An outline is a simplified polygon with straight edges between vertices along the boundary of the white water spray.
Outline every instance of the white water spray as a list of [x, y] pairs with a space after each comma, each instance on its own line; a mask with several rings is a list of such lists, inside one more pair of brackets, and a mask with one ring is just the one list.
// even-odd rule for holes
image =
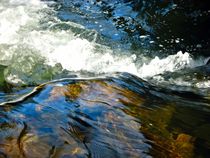
[[[180, 52], [162, 59], [156, 57], [145, 64], [141, 59], [134, 54], [127, 52], [117, 52], [117, 50], [113, 50], [107, 46], [100, 45], [92, 41], [80, 38], [70, 29], [64, 30], [60, 30], [52, 29], [53, 26], [65, 23], [66, 25], [86, 31], [83, 26], [70, 22], [62, 22], [56, 17], [52, 8], [48, 7], [46, 2], [42, 2], [38, 0], [9, 0], [5, 0], [0, 3], [0, 64], [7, 65], [9, 70], [4, 74], [7, 81], [14, 83], [16, 82], [21, 83], [27, 82], [27, 78], [33, 78], [34, 74], [29, 75], [31, 72], [36, 74], [40, 72], [34, 71], [36, 65], [39, 64], [49, 65], [53, 67], [58, 63], [62, 65], [62, 68], [74, 72], [85, 71], [97, 74], [117, 72], [128, 72], [137, 75], [142, 78], [146, 79], [150, 77], [168, 72], [173, 72], [184, 68], [200, 66], [204, 64], [204, 61], [194, 61], [189, 54]], [[31, 58], [30, 63], [26, 66], [24, 60], [27, 60], [27, 58]], [[27, 77], [23, 77], [25, 72]]]

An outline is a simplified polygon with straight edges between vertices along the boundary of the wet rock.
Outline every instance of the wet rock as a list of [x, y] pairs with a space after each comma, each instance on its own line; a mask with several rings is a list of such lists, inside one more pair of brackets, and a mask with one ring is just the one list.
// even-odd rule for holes
[[0, 90], [4, 85], [5, 80], [3, 75], [2, 75], [4, 71], [4, 70], [6, 67], [2, 65], [0, 65], [0, 75], [1, 73], [0, 78]]
[[195, 138], [192, 137], [192, 136], [185, 134], [180, 134], [177, 137], [176, 141], [175, 139], [175, 145], [178, 151], [180, 151], [181, 155], [180, 153], [180, 157], [186, 158], [189, 157], [193, 157], [194, 147]]

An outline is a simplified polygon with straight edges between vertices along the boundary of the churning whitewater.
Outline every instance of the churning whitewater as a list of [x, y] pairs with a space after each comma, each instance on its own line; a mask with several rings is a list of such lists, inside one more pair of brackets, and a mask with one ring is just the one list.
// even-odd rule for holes
[[[136, 75], [146, 80], [151, 79], [161, 82], [165, 79], [161, 75], [168, 72], [174, 72], [186, 68], [192, 68], [204, 65], [206, 61], [202, 58], [195, 60], [186, 52], [177, 52], [164, 58], [160, 58], [158, 57], [152, 58], [143, 53], [140, 56], [138, 52], [117, 49], [98, 43], [96, 39], [99, 34], [94, 30], [87, 30], [84, 26], [71, 22], [62, 21], [56, 17], [56, 11], [51, 6], [54, 2], [45, 2], [37, 0], [32, 0], [28, 1], [24, 0], [1, 0], [0, 7], [0, 64], [6, 66], [4, 73], [5, 80], [10, 83], [15, 84], [21, 84], [40, 83], [55, 77], [53, 76], [62, 76], [60, 73], [66, 71], [75, 73], [80, 72], [92, 73], [96, 75], [100, 74], [116, 72], [128, 72]], [[209, 85], [206, 82], [202, 84], [194, 84], [197, 86], [204, 87]], [[173, 84], [180, 84], [180, 78], [177, 82], [173, 80]], [[190, 85], [190, 83], [185, 83], [181, 81], [181, 84]], [[45, 77], [47, 73], [52, 77]]]

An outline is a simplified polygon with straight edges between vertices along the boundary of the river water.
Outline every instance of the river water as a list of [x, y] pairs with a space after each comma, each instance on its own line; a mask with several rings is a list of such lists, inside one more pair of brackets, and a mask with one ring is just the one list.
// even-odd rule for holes
[[189, 6], [184, 3], [173, 1], [140, 1], [123, 0], [107, 1], [95, 0], [83, 1], [77, 0], [73, 1], [67, 0], [50, 1], [30, 0], [0, 0], [0, 122], [0, 157], [32, 157], [36, 158], [53, 157], [165, 157], [208, 157], [210, 153], [210, 67], [207, 63], [209, 59], [209, 30], [202, 30], [207, 28], [210, 11], [205, 7], [197, 5], [197, 0]]

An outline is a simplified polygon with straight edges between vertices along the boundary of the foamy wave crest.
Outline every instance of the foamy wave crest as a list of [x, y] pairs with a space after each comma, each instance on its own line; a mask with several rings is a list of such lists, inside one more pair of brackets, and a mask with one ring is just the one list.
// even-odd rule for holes
[[[52, 79], [57, 76], [63, 76], [61, 71], [67, 70], [70, 72], [77, 72], [84, 71], [96, 74], [119, 72], [128, 72], [139, 76], [144, 79], [168, 72], [172, 72], [189, 67], [195, 67], [204, 64], [202, 60], [194, 61], [188, 53], [179, 52], [162, 59], [158, 58], [150, 59], [145, 55], [137, 56], [138, 52], [133, 54], [112, 49], [110, 47], [98, 44], [95, 40], [91, 41], [81, 37], [80, 34], [85, 34], [83, 33], [92, 30], [86, 30], [83, 26], [70, 22], [63, 22], [56, 18], [56, 14], [54, 10], [48, 6], [46, 2], [42, 2], [38, 0], [32, 0], [28, 1], [24, 0], [3, 0], [0, 4], [0, 64], [8, 66], [7, 67], [4, 74], [7, 81], [13, 84], [21, 84], [38, 83]], [[147, 58], [147, 63], [144, 64], [144, 59]]]
[[[81, 71], [85, 71], [99, 74], [117, 71], [126, 71], [134, 73], [137, 72], [134, 61], [135, 59], [135, 55], [126, 56], [118, 55], [113, 55], [113, 51], [108, 47], [97, 44], [93, 41], [89, 41], [78, 37], [78, 33], [72, 32], [70, 28], [75, 28], [82, 33], [86, 31], [83, 26], [70, 22], [62, 22], [54, 16], [54, 11], [43, 2], [36, 0], [28, 1], [22, 0], [20, 1], [14, 0], [4, 1], [0, 4], [0, 16], [2, 17], [0, 20], [0, 64], [8, 66], [4, 74], [7, 81], [13, 84], [19, 84], [38, 83], [47, 79], [52, 79], [54, 75], [61, 74], [57, 71], [62, 71], [61, 67], [67, 70], [76, 72]], [[69, 28], [70, 29], [61, 29], [62, 26]], [[60, 64], [59, 69], [58, 64]]]
[[173, 55], [169, 55], [168, 57], [161, 59], [158, 57], [156, 57], [153, 59], [147, 64], [143, 64], [143, 66], [138, 71], [140, 76], [144, 78], [166, 73], [167, 72], [173, 72], [182, 69], [191, 67], [191, 68], [203, 65], [205, 61], [201, 60], [196, 60], [198, 61], [193, 60], [189, 53], [185, 52], [186, 53], [182, 53], [180, 50], [177, 54]]
[[137, 73], [137, 69], [135, 65], [135, 61], [136, 57], [135, 55], [127, 56], [121, 56], [113, 55], [113, 51], [108, 47], [103, 46], [99, 46], [98, 50], [96, 44], [92, 42], [88, 42], [87, 40], [78, 38], [68, 42], [67, 44], [56, 47], [53, 52], [49, 53], [47, 57], [49, 60], [49, 64], [61, 63], [63, 67], [64, 68], [70, 71], [86, 71], [100, 74], [101, 73], [106, 73], [120, 71], [126, 71], [132, 73]]

